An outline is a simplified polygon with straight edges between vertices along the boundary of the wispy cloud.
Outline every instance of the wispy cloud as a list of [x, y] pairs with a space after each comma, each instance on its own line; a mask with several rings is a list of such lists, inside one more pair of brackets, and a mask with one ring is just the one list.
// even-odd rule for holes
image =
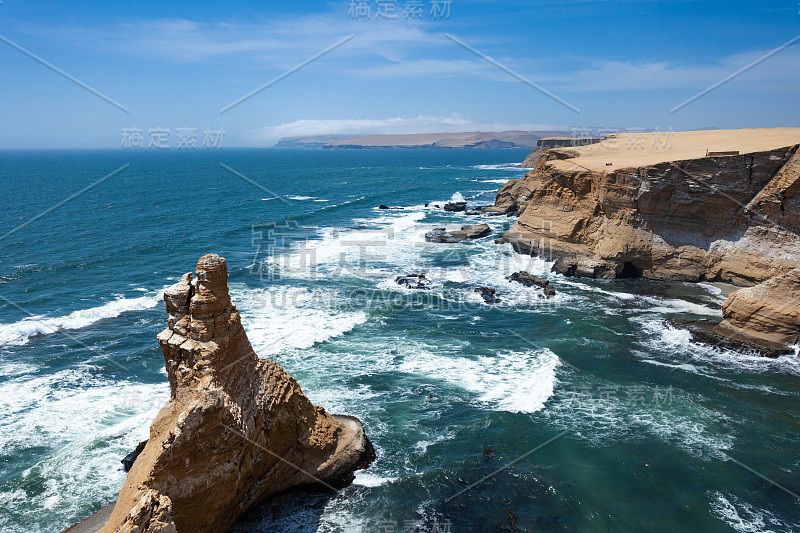
[[[561, 88], [570, 90], [589, 91], [620, 91], [703, 88], [734, 72], [762, 56], [770, 50], [758, 50], [726, 56], [712, 63], [702, 64], [680, 64], [661, 61], [644, 61], [640, 62], [624, 61], [588, 60], [585, 66], [557, 80]], [[800, 75], [800, 46], [792, 46], [737, 79], [736, 84], [752, 89], [777, 92], [796, 91]]]
[[271, 146], [283, 137], [299, 137], [341, 135], [355, 136], [360, 135], [417, 133], [444, 133], [474, 131], [502, 131], [513, 130], [536, 131], [562, 131], [570, 129], [563, 125], [523, 123], [479, 122], [457, 114], [446, 116], [431, 116], [421, 115], [414, 117], [393, 117], [378, 119], [304, 119], [263, 128], [253, 131], [247, 136], [247, 143], [256, 146]]
[[[444, 36], [442, 26], [434, 23], [366, 23], [348, 18], [344, 10], [329, 13], [267, 19], [250, 22], [200, 22], [184, 19], [162, 19], [127, 22], [108, 28], [42, 27], [30, 24], [21, 25], [19, 30], [42, 40], [49, 40], [93, 54], [99, 53], [141, 57], [167, 63], [195, 63], [228, 61], [232, 58], [243, 67], [256, 70], [265, 68], [285, 69], [352, 32], [357, 36], [321, 67], [354, 79], [464, 77], [516, 83], [515, 79], [478, 59], [465, 57]], [[588, 56], [578, 57], [553, 54], [532, 57], [513, 53], [515, 43], [497, 37], [475, 41], [495, 55], [496, 59], [535, 82], [545, 83], [554, 90], [581, 91], [614, 91], [680, 89], [696, 89], [714, 82], [764, 54], [767, 50], [750, 50], [721, 57], [717, 61], [703, 63], [671, 62], [658, 59], [631, 61]], [[737, 80], [737, 84], [757, 85], [773, 91], [795, 90], [800, 74], [800, 46], [793, 46]], [[501, 55], [496, 52], [498, 47], [505, 51]]]

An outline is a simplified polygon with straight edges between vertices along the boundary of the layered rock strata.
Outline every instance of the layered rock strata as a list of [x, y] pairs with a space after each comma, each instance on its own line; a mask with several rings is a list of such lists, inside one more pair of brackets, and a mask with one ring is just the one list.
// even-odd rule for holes
[[375, 455], [359, 421], [350, 417], [335, 417], [311, 403], [294, 380], [276, 362], [259, 358], [252, 348], [228, 292], [226, 261], [220, 256], [209, 254], [199, 260], [195, 278], [189, 272], [163, 294], [169, 316], [168, 327], [158, 335], [172, 395], [150, 426], [150, 439], [130, 470], [103, 532], [224, 532], [256, 503], [287, 489], [303, 485], [335, 490], [351, 482], [356, 469], [365, 467]]
[[[567, 275], [601, 278], [642, 277], [661, 280], [718, 281], [749, 287], [788, 273], [800, 264], [800, 128], [674, 133], [667, 142], [654, 134], [616, 135], [590, 146], [548, 149], [540, 156], [534, 169], [520, 179], [510, 181], [498, 192], [496, 206], [520, 214], [516, 224], [501, 240], [511, 243], [518, 252], [556, 259], [555, 270]], [[736, 301], [749, 301], [752, 296], [734, 295], [725, 319], [732, 326], [747, 329], [743, 321], [735, 318]], [[706, 152], [738, 151], [741, 155], [705, 157]], [[751, 319], [751, 325], [767, 332], [766, 323]], [[775, 306], [787, 321], [784, 304]], [[790, 305], [775, 289], [772, 295]]]
[[773, 350], [778, 350], [784, 347], [800, 347], [800, 269], [796, 269], [750, 288], [741, 289], [731, 294], [722, 306], [724, 320], [717, 327], [718, 332], [738, 340]]

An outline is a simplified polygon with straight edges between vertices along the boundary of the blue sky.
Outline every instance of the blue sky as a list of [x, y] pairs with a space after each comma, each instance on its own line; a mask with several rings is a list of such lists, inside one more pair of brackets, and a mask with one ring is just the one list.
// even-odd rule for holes
[[[782, 2], [650, 1], [621, 0], [493, 1], [450, 0], [448, 17], [431, 17], [433, 0], [420, 0], [423, 18], [404, 19], [405, 0], [394, 1], [396, 20], [377, 19], [378, 0], [370, 0], [370, 19], [350, 16], [350, 0], [331, 2], [282, 1], [258, 2], [74, 2], [3, 0], [0, 4], [0, 35], [35, 54], [127, 108], [127, 114], [0, 41], [0, 148], [120, 147], [122, 128], [169, 129], [173, 138], [178, 128], [225, 129], [224, 146], [268, 146], [285, 135], [398, 133], [514, 129], [627, 128], [674, 129], [800, 126], [800, 42], [790, 46], [677, 112], [670, 109], [800, 35], [799, 0]], [[219, 110], [351, 34], [349, 41], [225, 113]], [[580, 114], [517, 79], [445, 37], [446, 32], [581, 110]]]

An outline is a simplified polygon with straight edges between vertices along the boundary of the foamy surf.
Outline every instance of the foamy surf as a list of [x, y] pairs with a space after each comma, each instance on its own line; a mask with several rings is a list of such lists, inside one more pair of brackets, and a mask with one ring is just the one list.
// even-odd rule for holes
[[155, 307], [162, 301], [163, 291], [153, 296], [144, 296], [136, 298], [119, 298], [97, 307], [75, 311], [67, 315], [59, 317], [33, 316], [14, 323], [0, 324], [0, 347], [11, 345], [22, 345], [27, 343], [32, 336], [52, 334], [62, 330], [72, 330], [84, 328], [104, 319], [114, 318], [126, 312], [147, 310]]
[[[169, 398], [169, 388], [166, 382], [153, 385], [123, 381], [118, 382], [95, 376], [87, 367], [77, 367], [45, 375], [15, 377], [0, 384], [0, 447], [7, 454], [20, 455], [29, 454], [32, 459], [17, 481], [4, 487], [0, 497], [4, 511], [0, 516], [0, 530], [14, 532], [48, 531], [53, 529], [36, 525], [53, 512], [63, 516], [78, 516], [86, 511], [85, 502], [108, 501], [109, 495], [116, 495], [125, 476], [119, 461], [140, 441], [147, 438], [149, 425], [156, 414]], [[27, 523], [25, 528], [14, 526], [20, 523]], [[42, 449], [52, 450], [45, 454]]]
[[257, 353], [262, 356], [269, 356], [280, 352], [288, 348], [304, 349], [346, 333], [368, 320], [366, 313], [359, 311], [341, 311], [337, 309], [337, 304], [341, 303], [336, 293], [332, 291], [311, 291], [301, 288], [249, 289], [239, 286], [231, 286], [232, 297], [241, 313], [243, 324]]
[[634, 320], [641, 325], [643, 335], [641, 342], [651, 352], [662, 354], [670, 359], [669, 363], [674, 363], [676, 359], [682, 364], [691, 361], [695, 363], [711, 363], [722, 368], [745, 370], [749, 372], [765, 373], [774, 372], [786, 374], [800, 375], [800, 359], [795, 353], [775, 358], [767, 358], [751, 352], [744, 352], [721, 348], [693, 341], [691, 333], [685, 329], [676, 327], [662, 320], [640, 317]]
[[741, 501], [733, 495], [723, 493], [719, 491], [708, 493], [711, 499], [710, 506], [711, 513], [739, 533], [778, 533], [799, 531], [800, 523], [792, 524], [782, 520], [772, 513], [764, 509], [760, 509], [746, 502]]
[[512, 352], [501, 352], [493, 355], [474, 358], [436, 355], [432, 353], [418, 353], [405, 359], [398, 369], [402, 371], [423, 375], [438, 379], [463, 388], [475, 394], [477, 402], [487, 405], [496, 410], [532, 413], [543, 409], [548, 399], [552, 396], [557, 382], [556, 369], [561, 363], [557, 355], [548, 349], [534, 351]]

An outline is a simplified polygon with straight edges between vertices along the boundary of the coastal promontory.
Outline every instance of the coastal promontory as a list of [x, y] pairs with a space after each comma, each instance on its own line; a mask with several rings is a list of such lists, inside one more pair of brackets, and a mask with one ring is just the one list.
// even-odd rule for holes
[[800, 334], [796, 321], [786, 314], [798, 301], [775, 302], [791, 297], [795, 270], [800, 263], [800, 128], [772, 128], [768, 129], [721, 130], [662, 133], [614, 134], [595, 144], [552, 148], [541, 152], [533, 169], [520, 179], [511, 181], [500, 190], [495, 205], [520, 216], [510, 231], [502, 238], [520, 252], [556, 259], [554, 269], [566, 275], [599, 278], [640, 277], [659, 280], [724, 282], [748, 288], [770, 281], [763, 289], [734, 293], [723, 308], [725, 321], [721, 329], [746, 331], [749, 339], [773, 339], [785, 346]]

